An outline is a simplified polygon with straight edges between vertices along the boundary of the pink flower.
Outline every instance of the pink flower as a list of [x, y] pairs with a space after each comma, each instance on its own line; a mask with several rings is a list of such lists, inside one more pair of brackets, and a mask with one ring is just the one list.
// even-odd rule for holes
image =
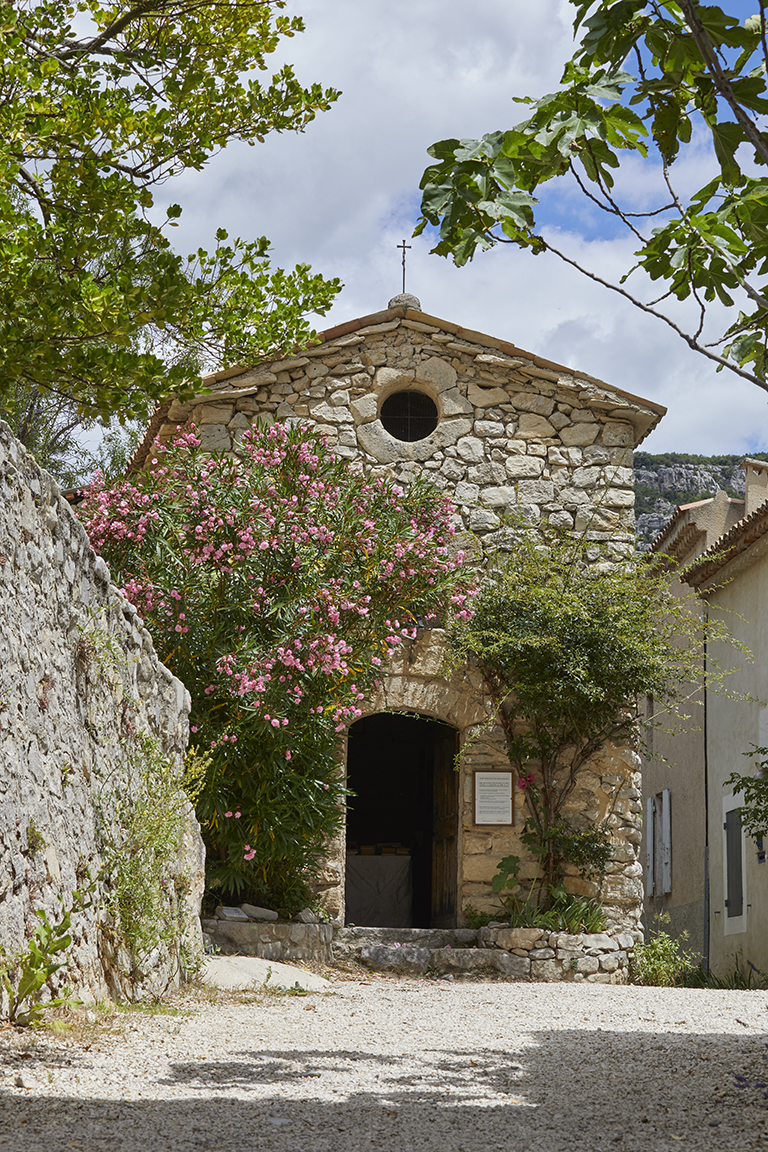
[[234, 815], [232, 811], [228, 811], [224, 813], [225, 818], [230, 818]]

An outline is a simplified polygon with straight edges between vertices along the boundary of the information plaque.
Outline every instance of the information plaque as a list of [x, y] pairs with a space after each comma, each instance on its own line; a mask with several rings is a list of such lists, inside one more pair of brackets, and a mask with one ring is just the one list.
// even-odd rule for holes
[[513, 774], [509, 772], [494, 772], [474, 771], [474, 781], [475, 825], [513, 825]]

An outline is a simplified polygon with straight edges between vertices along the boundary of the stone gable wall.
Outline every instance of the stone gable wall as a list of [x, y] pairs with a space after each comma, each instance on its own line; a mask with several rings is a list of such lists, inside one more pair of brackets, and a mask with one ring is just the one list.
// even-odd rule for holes
[[[115, 824], [114, 797], [131, 788], [124, 764], [132, 733], [147, 733], [170, 759], [178, 761], [187, 745], [189, 694], [157, 658], [149, 635], [130, 604], [110, 583], [107, 565], [91, 550], [84, 530], [53, 480], [16, 441], [7, 426], [0, 423], [0, 810], [0, 944], [7, 959], [19, 954], [37, 924], [36, 910], [44, 909], [53, 922], [60, 918], [59, 894], [71, 906], [71, 893], [99, 876], [95, 907], [73, 917], [72, 965], [54, 978], [54, 987], [70, 983], [81, 998], [94, 1001], [111, 994], [134, 997], [145, 987], [156, 991], [179, 979], [178, 962], [162, 948], [135, 980], [125, 976], [125, 961], [110, 944], [109, 925], [98, 906], [104, 886], [101, 826]], [[191, 952], [200, 948], [199, 907], [204, 877], [204, 853], [198, 825], [190, 808], [177, 873], [186, 891], [178, 905], [184, 939]]]
[[[308, 421], [323, 431], [338, 455], [372, 474], [390, 476], [405, 484], [420, 470], [454, 500], [457, 529], [497, 540], [504, 534], [504, 514], [515, 509], [607, 544], [617, 557], [634, 551], [632, 447], [659, 418], [659, 411], [615, 389], [477, 333], [470, 333], [413, 309], [391, 309], [369, 324], [353, 322], [297, 356], [210, 378], [211, 394], [184, 404], [173, 402], [153, 429], [166, 443], [186, 421], [196, 423], [204, 448], [235, 453], [242, 435], [256, 421]], [[486, 830], [473, 826], [473, 770], [510, 770], [500, 730], [488, 726], [488, 707], [478, 675], [470, 670], [449, 680], [444, 679], [442, 642], [438, 633], [426, 634], [406, 661], [396, 657], [367, 712], [409, 710], [456, 725], [465, 746], [459, 827], [459, 907], [494, 908], [490, 882], [500, 858], [511, 853], [526, 856], [519, 838], [523, 830], [522, 804], [518, 803], [515, 828]], [[601, 887], [573, 876], [569, 886], [603, 900], [614, 930], [637, 930], [642, 896], [641, 870], [637, 858], [640, 823], [638, 759], [630, 749], [607, 748], [593, 761], [568, 805], [569, 812], [612, 825], [616, 856]], [[379, 419], [380, 408], [390, 394], [409, 388], [431, 396], [438, 410], [438, 427], [424, 440], [404, 443], [390, 435]], [[330, 846], [317, 891], [330, 916], [343, 922], [344, 843], [341, 837]]]
[[[420, 468], [456, 502], [460, 526], [485, 534], [500, 529], [502, 513], [514, 507], [627, 549], [634, 545], [632, 453], [639, 411], [647, 421], [657, 416], [610, 388], [564, 370], [539, 367], [530, 360], [465, 340], [409, 314], [328, 341], [297, 356], [211, 382], [212, 394], [190, 403], [173, 403], [159, 432], [162, 441], [171, 439], [179, 422], [196, 422], [204, 446], [214, 451], [236, 450], [239, 439], [255, 420], [308, 420], [321, 428], [339, 455], [375, 474], [393, 475], [403, 481]], [[411, 387], [429, 394], [438, 406], [439, 420], [436, 430], [425, 439], [405, 444], [388, 434], [378, 417], [381, 405], [390, 394]]]

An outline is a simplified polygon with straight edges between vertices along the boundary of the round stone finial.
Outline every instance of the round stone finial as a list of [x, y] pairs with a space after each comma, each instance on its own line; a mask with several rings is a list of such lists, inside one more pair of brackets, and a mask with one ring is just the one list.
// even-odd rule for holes
[[388, 304], [388, 308], [391, 309], [398, 307], [402, 307], [409, 308], [421, 311], [421, 304], [418, 298], [409, 293], [402, 293], [393, 297]]

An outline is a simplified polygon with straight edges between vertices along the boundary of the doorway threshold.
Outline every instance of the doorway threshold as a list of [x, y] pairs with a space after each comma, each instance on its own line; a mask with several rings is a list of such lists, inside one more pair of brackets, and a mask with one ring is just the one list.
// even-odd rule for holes
[[392, 947], [399, 945], [426, 949], [455, 948], [463, 949], [476, 947], [479, 942], [478, 929], [460, 928], [449, 929], [437, 928], [391, 928], [354, 926], [334, 929], [333, 950], [335, 958], [358, 959], [362, 948], [371, 945], [381, 945]]

